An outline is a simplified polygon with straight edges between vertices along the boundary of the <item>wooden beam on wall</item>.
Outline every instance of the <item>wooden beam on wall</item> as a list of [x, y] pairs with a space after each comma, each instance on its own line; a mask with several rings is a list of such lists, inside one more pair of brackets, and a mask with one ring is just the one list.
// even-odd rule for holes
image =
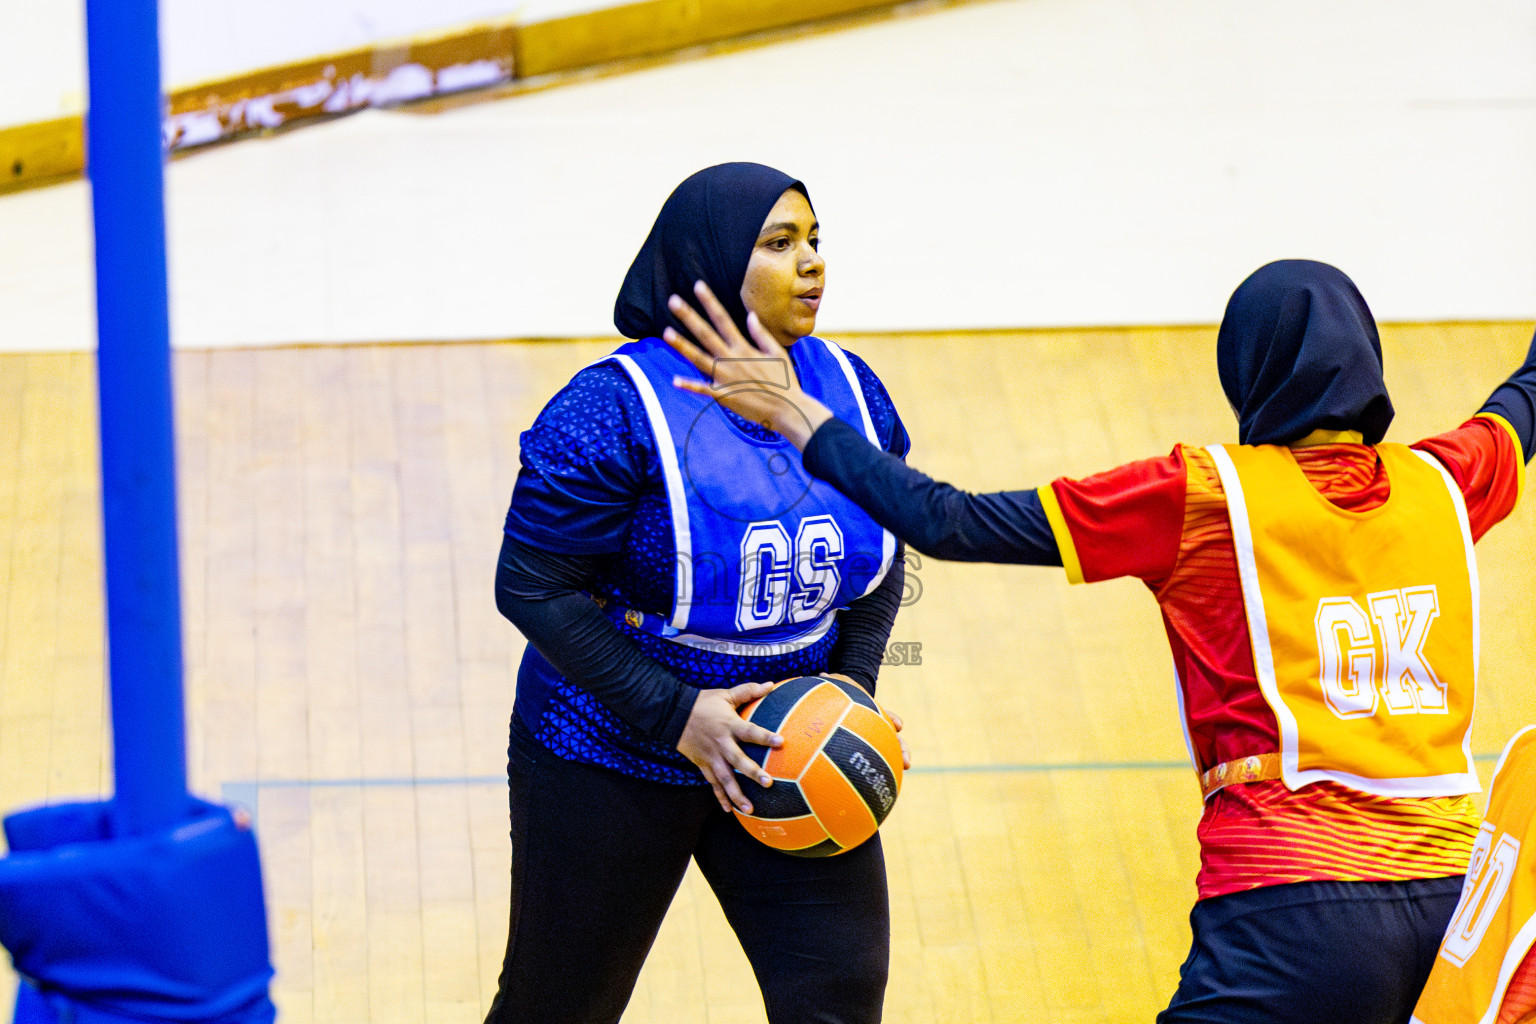
[[[900, 6], [894, 0], [642, 0], [597, 11], [524, 24], [507, 21], [485, 23], [313, 58], [175, 89], [168, 95], [167, 142], [174, 153], [337, 115], [368, 106], [392, 106], [539, 76], [571, 72], [626, 59], [656, 55], [800, 24], [827, 21], [857, 12]], [[0, 129], [0, 194], [52, 184], [81, 175], [85, 162], [81, 114]]]
[[71, 115], [46, 121], [0, 129], [0, 193], [28, 187], [50, 184], [78, 176], [84, 164], [84, 146], [81, 115]]

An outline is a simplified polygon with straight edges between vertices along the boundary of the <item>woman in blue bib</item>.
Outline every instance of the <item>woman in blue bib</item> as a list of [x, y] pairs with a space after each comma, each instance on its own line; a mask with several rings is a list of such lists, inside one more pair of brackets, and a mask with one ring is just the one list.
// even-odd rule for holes
[[708, 281], [744, 329], [749, 310], [787, 347], [798, 383], [883, 450], [905, 456], [907, 435], [883, 386], [861, 359], [811, 335], [825, 280], [815, 217], [804, 184], [762, 164], [734, 163], [707, 168], [684, 181], [670, 196], [623, 282], [614, 324], [631, 342], [579, 372], [521, 436], [521, 466], [507, 517], [496, 582], [498, 607], [529, 641], [519, 672], [508, 756], [513, 862], [509, 938], [498, 992], [487, 1021], [532, 1024], [617, 1022], [690, 858], [698, 863], [750, 959], [772, 1023], [879, 1021], [887, 972], [889, 933], [885, 872], [879, 836], [839, 856], [801, 859], [762, 846], [731, 818], [731, 805], [750, 811], [733, 772], [762, 773], [739, 744], [779, 744], [779, 738], [740, 719], [737, 708], [771, 689], [769, 681], [810, 674], [841, 674], [872, 691], [903, 588], [901, 545], [852, 502], [806, 473], [794, 445], [705, 398], [674, 389], [673, 377], [698, 373], [659, 338], [677, 323], [666, 300], [696, 280]]

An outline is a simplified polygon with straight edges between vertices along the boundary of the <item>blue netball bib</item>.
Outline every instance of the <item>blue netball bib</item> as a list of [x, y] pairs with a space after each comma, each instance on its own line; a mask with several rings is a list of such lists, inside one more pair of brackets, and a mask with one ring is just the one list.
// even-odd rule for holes
[[[673, 526], [678, 560], [672, 609], [665, 621], [631, 610], [614, 610], [631, 625], [683, 643], [740, 655], [781, 654], [815, 642], [830, 628], [837, 610], [876, 588], [888, 570], [895, 551], [894, 537], [836, 489], [807, 475], [796, 447], [774, 433], [752, 434], [712, 399], [675, 389], [675, 375], [703, 379], [696, 369], [658, 338], [626, 344], [609, 357], [628, 373], [641, 397], [657, 444]], [[789, 350], [803, 389], [844, 420], [861, 428], [872, 443], [879, 444], [855, 371], [840, 348], [819, 338], [805, 337]], [[784, 368], [764, 359], [766, 377]]]

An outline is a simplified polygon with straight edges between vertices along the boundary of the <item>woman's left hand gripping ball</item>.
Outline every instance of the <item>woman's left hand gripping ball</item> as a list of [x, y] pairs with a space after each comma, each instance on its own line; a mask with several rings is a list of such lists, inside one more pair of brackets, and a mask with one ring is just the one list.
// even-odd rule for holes
[[[903, 770], [910, 770], [912, 766], [911, 755], [905, 739], [901, 734], [904, 726], [901, 718], [895, 713], [881, 705], [880, 709], [883, 716], [892, 726], [896, 733], [902, 756]], [[834, 672], [822, 672], [821, 676], [839, 679], [864, 689], [863, 685], [846, 674]]]
[[771, 777], [740, 748], [741, 742], [779, 748], [783, 743], [782, 737], [742, 718], [738, 708], [771, 692], [775, 683], [742, 683], [729, 689], [705, 689], [699, 693], [676, 748], [697, 766], [711, 786], [723, 810], [729, 812], [734, 808], [745, 814], [751, 814], [752, 806], [733, 777], [738, 770], [765, 787], [772, 785]]

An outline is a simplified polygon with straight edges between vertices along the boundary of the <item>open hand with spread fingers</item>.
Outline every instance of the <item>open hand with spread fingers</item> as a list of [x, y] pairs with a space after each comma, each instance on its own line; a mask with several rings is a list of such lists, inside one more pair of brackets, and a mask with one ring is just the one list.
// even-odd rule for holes
[[713, 381], [709, 384], [680, 377], [674, 379], [675, 387], [713, 398], [733, 412], [783, 436], [802, 451], [817, 428], [833, 415], [828, 408], [801, 389], [788, 352], [760, 323], [755, 313], [748, 314], [747, 324], [752, 340], [743, 337], [735, 321], [702, 280], [695, 284], [694, 292], [709, 317], [708, 321], [677, 294], [670, 298], [668, 308], [686, 328], [693, 340], [668, 326], [663, 333], [664, 341]]

